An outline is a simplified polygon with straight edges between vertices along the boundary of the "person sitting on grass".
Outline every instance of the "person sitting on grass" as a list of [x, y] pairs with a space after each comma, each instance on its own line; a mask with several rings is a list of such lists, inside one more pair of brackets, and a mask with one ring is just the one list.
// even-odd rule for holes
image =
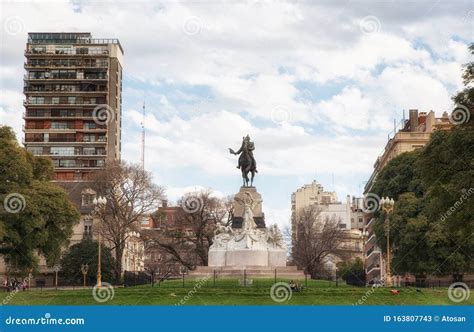
[[292, 279], [289, 284], [291, 290], [294, 291], [295, 291], [296, 287], [296, 285], [294, 281]]

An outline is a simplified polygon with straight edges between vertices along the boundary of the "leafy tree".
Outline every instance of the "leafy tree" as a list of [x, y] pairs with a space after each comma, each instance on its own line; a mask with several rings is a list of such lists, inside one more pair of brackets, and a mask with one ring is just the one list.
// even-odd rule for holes
[[72, 233], [73, 226], [79, 221], [80, 215], [63, 190], [49, 181], [52, 176], [52, 165], [48, 159], [35, 157], [18, 145], [15, 135], [11, 128], [2, 125], [0, 129], [0, 237], [0, 253], [11, 270], [18, 272], [37, 269], [40, 255], [46, 259], [46, 263], [51, 266], [58, 262], [62, 247], [66, 245]]
[[[474, 62], [470, 62], [465, 64], [465, 68], [462, 77], [465, 88], [454, 96], [453, 99], [457, 104], [465, 105], [470, 108], [474, 107]], [[474, 43], [469, 46], [469, 50], [471, 53], [471, 55], [474, 55]]]
[[[63, 256], [61, 260], [61, 275], [70, 283], [79, 284], [83, 284], [83, 276], [81, 272], [81, 265], [86, 264], [88, 265], [88, 272], [86, 278], [87, 285], [92, 285], [96, 283], [97, 270], [98, 264], [98, 242], [86, 239], [72, 246], [71, 246]], [[102, 280], [110, 282], [114, 280], [114, 277], [112, 267], [115, 263], [115, 261], [111, 254], [109, 249], [105, 246], [101, 246], [101, 270]]]
[[348, 284], [361, 286], [365, 286], [365, 280], [366, 274], [365, 276], [364, 262], [359, 258], [357, 258], [353, 261], [343, 261], [338, 264], [338, 268], [341, 278]]
[[[428, 274], [453, 274], [456, 280], [464, 273], [472, 270], [474, 246], [474, 151], [474, 113], [474, 62], [466, 63], [463, 75], [463, 81], [465, 88], [453, 97], [453, 101], [465, 108], [462, 123], [455, 123], [451, 131], [440, 131], [432, 134], [430, 142], [421, 150], [405, 153], [391, 160], [379, 175], [372, 191], [379, 196], [390, 196], [396, 200], [394, 211], [390, 218], [390, 235], [393, 258], [392, 272], [409, 272], [421, 276]], [[379, 211], [374, 214], [377, 220], [374, 227], [378, 243], [385, 252], [386, 247], [385, 216]], [[470, 44], [469, 50], [474, 56], [474, 44]]]
[[[453, 274], [456, 278], [464, 272], [470, 271], [474, 249], [474, 199], [474, 170], [473, 166], [474, 154], [474, 131], [468, 127], [457, 126], [450, 131], [433, 133], [431, 141], [422, 150], [405, 153], [391, 160], [380, 174], [374, 187], [374, 192], [380, 196], [392, 196], [396, 201], [394, 211], [390, 218], [390, 235], [393, 259], [392, 268], [394, 273], [409, 272], [419, 276], [430, 274]], [[380, 246], [384, 252], [386, 247], [385, 215], [379, 210], [375, 215], [377, 219], [374, 228]]]

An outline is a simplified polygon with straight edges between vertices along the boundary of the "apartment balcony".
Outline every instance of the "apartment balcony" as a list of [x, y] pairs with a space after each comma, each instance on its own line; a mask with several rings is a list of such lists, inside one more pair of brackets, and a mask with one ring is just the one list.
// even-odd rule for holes
[[367, 249], [366, 256], [367, 261], [372, 255], [376, 255], [381, 253], [381, 252], [377, 245], [374, 244], [368, 251]]
[[373, 218], [370, 218], [368, 224], [367, 222], [366, 229], [367, 229], [371, 226], [373, 226], [374, 221], [375, 223], [375, 218], [371, 217]]
[[80, 153], [69, 155], [71, 154], [66, 155], [56, 154], [46, 153], [48, 154], [42, 154], [38, 155], [41, 156], [53, 158], [79, 158], [77, 159], [86, 158], [104, 158], [106, 157], [106, 153], [98, 153], [90, 154]]
[[94, 107], [101, 104], [106, 104], [99, 101], [98, 101], [94, 103], [88, 102], [73, 102], [75, 103], [68, 102], [50, 103], [52, 102], [45, 103], [47, 102], [39, 103], [25, 100], [24, 99], [23, 104], [26, 108], [27, 106], [42, 107], [56, 107], [81, 106], [92, 106]]
[[79, 82], [107, 82], [108, 80], [108, 76], [102, 77], [75, 77], [53, 78], [48, 78], [44, 77], [40, 78], [30, 78], [26, 76], [24, 76], [24, 81], [27, 82], [37, 82], [41, 83], [46, 82], [74, 82], [72, 83]]
[[79, 165], [77, 166], [54, 166], [55, 170], [55, 171], [62, 170], [93, 170], [102, 169], [106, 166], [89, 166]]
[[87, 53], [77, 53], [76, 50], [71, 50], [70, 52], [64, 51], [47, 52], [47, 51], [30, 50], [26, 49], [23, 55], [28, 58], [35, 57], [87, 57], [94, 56], [107, 57], [109, 54], [108, 50], [99, 50], [95, 51], [89, 49]]
[[83, 94], [88, 95], [99, 94], [101, 95], [109, 93], [107, 89], [99, 90], [83, 90], [85, 91], [76, 90], [70, 91], [72, 90], [33, 90], [25, 88], [24, 89], [24, 94], [29, 95], [40, 95], [38, 96], [45, 95], [72, 95], [70, 94], [78, 95], [82, 95]]
[[22, 138], [22, 144], [35, 145], [39, 146], [44, 145], [86, 145], [84, 144], [91, 145], [103, 145], [107, 144], [107, 140], [86, 141], [66, 140], [58, 141], [30, 140], [27, 141], [25, 138]]
[[366, 271], [368, 271], [365, 273], [370, 274], [375, 271], [380, 271], [380, 264], [378, 262], [374, 262], [374, 263], [367, 267]]
[[368, 244], [372, 242], [374, 240], [375, 240], [376, 237], [374, 232], [371, 232], [368, 237], [368, 239], [366, 243]]
[[23, 131], [26, 133], [74, 133], [79, 130], [72, 128], [25, 128], [24, 124], [23, 126]]
[[23, 119], [59, 119], [63, 120], [70, 119], [93, 120], [94, 119], [91, 115], [87, 115], [77, 114], [72, 116], [64, 115], [51, 115], [51, 113], [45, 113], [41, 115], [28, 115], [27, 112], [23, 112]]
[[37, 69], [78, 69], [99, 68], [106, 69], [108, 68], [108, 64], [102, 65], [104, 64], [98, 64], [92, 65], [85, 64], [67, 65], [63, 65], [48, 63], [43, 64], [39, 65], [34, 65], [27, 62], [24, 63], [24, 67], [26, 70]]

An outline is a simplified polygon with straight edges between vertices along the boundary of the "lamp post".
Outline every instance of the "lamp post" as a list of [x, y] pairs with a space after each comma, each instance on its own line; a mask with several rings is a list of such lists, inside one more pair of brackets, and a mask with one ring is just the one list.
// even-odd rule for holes
[[105, 197], [99, 196], [98, 198], [94, 198], [93, 202], [94, 206], [94, 214], [98, 216], [99, 216], [99, 220], [98, 241], [98, 258], [97, 277], [97, 287], [100, 288], [101, 286], [101, 219], [100, 214], [101, 210], [105, 210], [105, 205], [106, 207], [107, 200]]
[[59, 265], [55, 265], [53, 269], [55, 273], [55, 286], [57, 289], [58, 285], [58, 272], [60, 271], [61, 267]]
[[386, 197], [381, 199], [380, 203], [383, 211], [385, 212], [386, 216], [385, 229], [386, 233], [387, 249], [387, 253], [386, 276], [386, 281], [388, 286], [391, 286], [391, 270], [390, 263], [391, 265], [390, 250], [390, 222], [389, 215], [393, 212], [395, 203], [393, 199], [393, 198]]
[[86, 287], [86, 276], [88, 272], [89, 267], [88, 264], [82, 264], [81, 267], [81, 272], [83, 275], [83, 286]]
[[[366, 258], [367, 260], [366, 248], [368, 237], [368, 231], [364, 228], [362, 232], [361, 231], [362, 243], [363, 261], [363, 267], [364, 271], [365, 279], [367, 279], [366, 274], [367, 273], [366, 268]], [[364, 281], [367, 282], [367, 280]]]

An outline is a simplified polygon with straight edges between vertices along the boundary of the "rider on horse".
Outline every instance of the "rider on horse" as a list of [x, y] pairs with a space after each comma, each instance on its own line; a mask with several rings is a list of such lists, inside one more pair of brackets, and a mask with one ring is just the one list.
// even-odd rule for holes
[[245, 163], [244, 157], [245, 159], [246, 157], [245, 151], [248, 155], [252, 163], [255, 173], [258, 173], [256, 166], [256, 162], [253, 154], [253, 150], [255, 150], [255, 147], [254, 142], [251, 141], [249, 135], [247, 135], [247, 136], [243, 138], [242, 144], [239, 150], [235, 152], [232, 151], [230, 152], [236, 155], [240, 154], [238, 162], [237, 168], [241, 168]]

